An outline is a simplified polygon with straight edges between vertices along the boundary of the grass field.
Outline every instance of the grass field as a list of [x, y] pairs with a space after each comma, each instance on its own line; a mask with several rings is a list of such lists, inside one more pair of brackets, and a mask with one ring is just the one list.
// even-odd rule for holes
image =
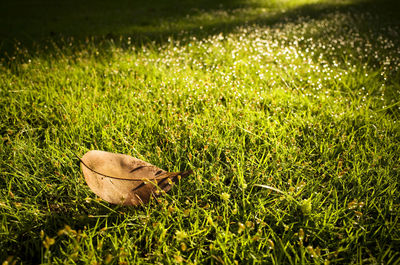
[[[4, 264], [260, 264], [400, 264], [400, 28], [399, 5], [394, 2], [313, 0], [309, 1], [280, 0], [222, 1], [118, 1], [35, 1], [20, 1], [2, 1], [0, 8], [0, 261]], [[183, 180], [158, 202], [139, 207], [114, 206], [96, 198], [85, 183], [76, 154], [80, 156], [92, 149], [128, 154], [140, 158], [168, 171], [194, 170], [194, 174]]]

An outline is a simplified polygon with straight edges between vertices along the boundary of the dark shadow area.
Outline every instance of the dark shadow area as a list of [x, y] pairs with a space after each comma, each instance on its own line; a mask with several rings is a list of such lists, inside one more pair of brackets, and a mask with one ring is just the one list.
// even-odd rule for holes
[[20, 0], [15, 1], [2, 1], [0, 11], [0, 19], [1, 23], [0, 34], [0, 38], [32, 38], [34, 39], [59, 34], [83, 37], [89, 35], [100, 35], [112, 33], [130, 34], [128, 28], [133, 26], [134, 28], [139, 29], [151, 26], [156, 27], [163, 21], [173, 19], [178, 19], [197, 12], [201, 10], [205, 12], [216, 9], [225, 9], [229, 10], [243, 6], [243, 0], [221, 0], [217, 1], [207, 0], [195, 0], [180, 1], [176, 0], [168, 1], [158, 0], [154, 1], [138, 0], [134, 1], [126, 0], [109, 1], [105, 0], [95, 1], [91, 0], [87, 1], [79, 1], [75, 0], [69, 1], [63, 0], [59, 1], [41, 0], [36, 1]]
[[2, 1], [0, 5], [0, 57], [7, 57], [17, 49], [16, 44], [21, 43], [22, 47], [30, 48], [34, 46], [41, 50], [41, 44], [46, 45], [50, 42], [61, 46], [73, 38], [75, 42], [91, 39], [100, 44], [104, 40], [112, 39], [118, 43], [119, 37], [131, 37], [133, 45], [141, 45], [152, 41], [161, 42], [167, 41], [169, 37], [179, 38], [188, 35], [200, 38], [217, 33], [228, 33], [238, 26], [253, 24], [264, 25], [270, 25], [299, 17], [320, 18], [334, 11], [364, 12], [369, 11], [378, 17], [378, 21], [366, 21], [366, 27], [369, 23], [375, 26], [395, 21], [399, 22], [398, 16], [400, 5], [397, 1], [390, 0], [386, 1], [369, 0], [363, 1], [355, 1], [350, 4], [339, 1], [329, 1], [324, 4], [310, 4], [284, 9], [274, 1], [259, 2], [242, 0], [221, 0], [217, 1], [209, 0], [167, 1], [159, 0], [147, 1], [143, 0], [133, 1], [126, 0], [112, 1], [103, 0], [99, 1], [55, 1], [45, 0], [32, 1], [24, 0]]
[[[14, 228], [24, 228], [19, 230], [14, 235], [13, 239], [0, 243], [1, 248], [0, 255], [1, 260], [6, 260], [8, 256], [13, 256], [24, 264], [41, 264], [43, 256], [42, 249], [44, 252], [43, 243], [46, 236], [56, 239], [55, 244], [60, 246], [57, 248], [51, 247], [52, 254], [57, 256], [57, 251], [61, 250], [63, 245], [62, 241], [68, 242], [69, 238], [76, 238], [77, 234], [81, 234], [88, 233], [87, 227], [94, 228], [98, 231], [105, 227], [109, 227], [124, 222], [128, 217], [132, 224], [140, 224], [142, 219], [140, 214], [143, 213], [143, 207], [136, 207], [136, 208], [111, 205], [104, 207], [93, 202], [88, 208], [87, 205], [80, 205], [75, 209], [69, 205], [62, 205], [50, 204], [51, 210], [40, 221], [35, 219], [29, 219], [17, 222], [20, 224]], [[62, 231], [66, 225], [75, 230], [69, 235], [62, 234]], [[17, 249], [14, 247], [18, 245]]]

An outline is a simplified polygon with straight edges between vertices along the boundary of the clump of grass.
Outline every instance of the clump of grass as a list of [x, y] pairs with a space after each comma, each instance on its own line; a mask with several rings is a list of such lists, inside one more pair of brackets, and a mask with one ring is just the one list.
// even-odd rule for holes
[[[133, 43], [131, 37], [121, 36], [118, 40], [80, 41], [68, 40], [65, 44], [55, 43], [50, 50], [27, 50], [20, 44], [14, 57], [2, 60], [0, 65], [1, 147], [0, 211], [2, 217], [0, 239], [1, 258], [8, 261], [63, 264], [86, 263], [126, 264], [131, 263], [272, 263], [283, 264], [316, 263], [395, 263], [400, 261], [398, 246], [400, 133], [398, 118], [400, 113], [399, 72], [400, 62], [399, 27], [395, 20], [381, 18], [370, 12], [350, 8], [328, 13], [317, 17], [302, 16], [273, 23], [245, 24], [224, 32], [201, 37], [187, 32], [163, 42]], [[183, 182], [160, 201], [136, 208], [109, 205], [94, 196], [84, 182], [74, 153], [82, 154], [91, 149], [130, 154], [170, 171], [194, 169], [195, 175]]]

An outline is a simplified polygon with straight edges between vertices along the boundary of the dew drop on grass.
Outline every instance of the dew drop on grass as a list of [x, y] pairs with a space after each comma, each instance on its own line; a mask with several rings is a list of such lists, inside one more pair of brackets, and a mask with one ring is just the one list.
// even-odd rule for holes
[[270, 239], [267, 240], [268, 244], [268, 248], [271, 250], [273, 250], [275, 246], [274, 242]]

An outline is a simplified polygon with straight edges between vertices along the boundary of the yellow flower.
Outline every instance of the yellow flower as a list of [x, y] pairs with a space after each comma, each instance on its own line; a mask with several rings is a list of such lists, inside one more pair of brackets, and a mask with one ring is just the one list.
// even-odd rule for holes
[[228, 201], [230, 198], [230, 194], [224, 192], [224, 193], [221, 194], [221, 199], [225, 201]]
[[176, 238], [178, 241], [182, 241], [187, 237], [187, 233], [184, 231], [180, 231], [178, 230], [175, 232]]

